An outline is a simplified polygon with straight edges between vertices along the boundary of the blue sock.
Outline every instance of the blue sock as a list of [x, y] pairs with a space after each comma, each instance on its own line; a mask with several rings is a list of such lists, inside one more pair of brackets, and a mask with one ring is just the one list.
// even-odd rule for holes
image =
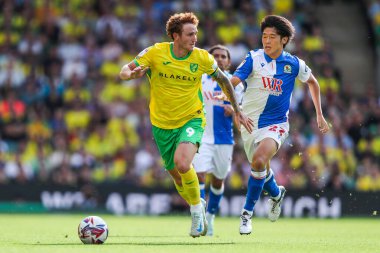
[[264, 190], [268, 192], [271, 197], [276, 197], [280, 194], [280, 190], [278, 186], [274, 177], [274, 174], [272, 170], [270, 168], [270, 171], [265, 180], [264, 186]]
[[209, 199], [207, 207], [207, 212], [211, 214], [215, 214], [218, 212], [220, 204], [220, 202], [222, 198], [224, 190], [224, 186], [223, 185], [221, 189], [216, 189], [211, 186], [210, 187]]
[[199, 183], [200, 191], [200, 197], [203, 199], [205, 199], [205, 184], [203, 183]]
[[252, 170], [251, 173], [252, 174], [249, 179], [248, 182], [248, 186], [245, 205], [244, 204], [244, 209], [248, 211], [253, 211], [255, 205], [260, 196], [263, 189], [263, 186], [265, 181], [266, 171], [261, 172], [257, 172]]

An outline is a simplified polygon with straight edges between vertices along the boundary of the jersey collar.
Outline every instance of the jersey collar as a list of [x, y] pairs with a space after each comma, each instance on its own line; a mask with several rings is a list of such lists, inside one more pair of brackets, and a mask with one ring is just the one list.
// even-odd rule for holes
[[188, 54], [187, 55], [183, 57], [179, 57], [175, 56], [173, 49], [174, 44], [172, 41], [170, 44], [170, 52], [172, 57], [177, 60], [184, 60], [188, 58], [192, 52], [193, 51], [188, 52]]
[[269, 63], [273, 60], [278, 61], [280, 61], [284, 59], [284, 56], [285, 52], [283, 50], [282, 52], [278, 58], [274, 59], [273, 59], [270, 57], [264, 52], [264, 56], [267, 62], [268, 63]]

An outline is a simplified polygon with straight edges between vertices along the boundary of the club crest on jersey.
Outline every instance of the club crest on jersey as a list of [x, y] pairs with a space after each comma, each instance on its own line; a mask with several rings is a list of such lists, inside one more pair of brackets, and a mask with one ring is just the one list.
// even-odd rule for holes
[[198, 69], [198, 64], [194, 63], [190, 63], [190, 69], [192, 73], [195, 73]]
[[292, 69], [290, 65], [285, 65], [284, 68], [284, 73], [291, 73]]

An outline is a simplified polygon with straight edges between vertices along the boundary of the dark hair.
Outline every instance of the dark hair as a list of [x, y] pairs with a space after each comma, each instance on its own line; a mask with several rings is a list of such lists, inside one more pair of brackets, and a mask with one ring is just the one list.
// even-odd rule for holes
[[227, 52], [227, 56], [230, 61], [231, 59], [230, 52], [228, 48], [222, 45], [218, 44], [213, 46], [207, 51], [211, 54], [217, 49], [223, 50]]
[[261, 23], [261, 32], [263, 32], [265, 28], [269, 27], [274, 28], [275, 28], [277, 32], [280, 36], [281, 38], [285, 37], [289, 38], [287, 42], [284, 46], [285, 47], [293, 38], [295, 34], [295, 29], [291, 22], [287, 19], [281, 16], [275, 15], [269, 15], [264, 17]]
[[189, 23], [198, 26], [199, 21], [195, 14], [191, 12], [186, 12], [188, 13], [177, 13], [171, 16], [167, 22], [166, 25], [166, 29], [167, 35], [173, 39], [174, 39], [173, 34], [174, 33], [176, 33], [181, 34], [183, 25]]

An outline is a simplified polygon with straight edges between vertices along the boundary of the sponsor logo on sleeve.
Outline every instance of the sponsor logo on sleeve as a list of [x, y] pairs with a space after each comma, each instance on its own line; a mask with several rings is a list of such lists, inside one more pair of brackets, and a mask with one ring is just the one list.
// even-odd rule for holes
[[246, 61], [245, 59], [244, 61], [240, 63], [240, 65], [236, 68], [238, 69], [242, 66], [243, 66]]
[[145, 55], [148, 50], [149, 52], [150, 47], [149, 47], [147, 48], [146, 48], [139, 53], [136, 57], [136, 59], [140, 59], [143, 55]]

